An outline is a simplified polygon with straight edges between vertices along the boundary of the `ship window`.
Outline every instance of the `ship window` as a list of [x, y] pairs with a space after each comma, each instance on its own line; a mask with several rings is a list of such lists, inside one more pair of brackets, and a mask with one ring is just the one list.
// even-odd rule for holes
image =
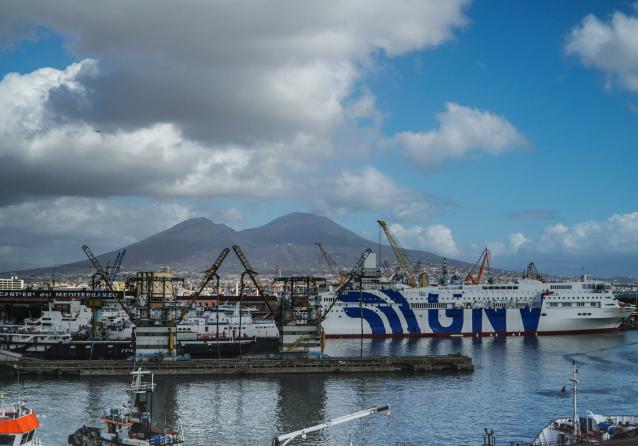
[[13, 445], [14, 443], [15, 436], [13, 435], [0, 435], [0, 445]]

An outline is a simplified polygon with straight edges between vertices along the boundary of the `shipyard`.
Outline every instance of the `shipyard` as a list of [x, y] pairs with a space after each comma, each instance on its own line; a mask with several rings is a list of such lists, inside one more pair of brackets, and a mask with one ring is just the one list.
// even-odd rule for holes
[[638, 446], [638, 175], [638, 3], [631, 1], [346, 0], [315, 2], [292, 0], [155, 0], [80, 2], [73, 0], [0, 1], [0, 446]]

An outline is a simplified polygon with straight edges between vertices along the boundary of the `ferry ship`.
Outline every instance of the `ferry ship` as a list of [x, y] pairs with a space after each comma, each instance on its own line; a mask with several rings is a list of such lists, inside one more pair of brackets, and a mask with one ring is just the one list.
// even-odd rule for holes
[[322, 326], [326, 337], [354, 337], [377, 338], [392, 337], [536, 335], [554, 335], [605, 332], [617, 330], [623, 320], [632, 314], [633, 308], [620, 303], [614, 296], [608, 283], [593, 280], [585, 274], [580, 281], [551, 283], [525, 278], [507, 283], [465, 284], [417, 287], [378, 281], [363, 282], [364, 286], [359, 289], [332, 290], [319, 294], [320, 304], [326, 313]]

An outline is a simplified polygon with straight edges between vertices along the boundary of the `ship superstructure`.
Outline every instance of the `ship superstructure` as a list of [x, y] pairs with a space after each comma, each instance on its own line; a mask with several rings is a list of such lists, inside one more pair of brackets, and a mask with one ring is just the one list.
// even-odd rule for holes
[[522, 279], [506, 283], [468, 284], [417, 287], [370, 281], [356, 287], [337, 293], [330, 291], [321, 294], [321, 304], [325, 310], [330, 308], [323, 322], [324, 333], [329, 337], [391, 337], [529, 335], [583, 333], [613, 331], [632, 313], [632, 309], [624, 306], [614, 297], [609, 284], [583, 276], [580, 281], [549, 283], [534, 279]]

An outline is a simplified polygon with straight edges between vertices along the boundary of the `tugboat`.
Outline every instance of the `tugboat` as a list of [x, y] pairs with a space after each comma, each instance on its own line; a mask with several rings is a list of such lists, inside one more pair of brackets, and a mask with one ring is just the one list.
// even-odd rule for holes
[[22, 403], [5, 403], [1, 395], [0, 397], [0, 445], [15, 446], [41, 446], [40, 442], [36, 437], [36, 430], [41, 426], [34, 410]]
[[531, 444], [532, 446], [567, 445], [610, 444], [615, 444], [617, 440], [632, 438], [638, 439], [638, 416], [614, 415], [601, 415], [588, 411], [586, 417], [580, 418], [577, 412], [577, 387], [578, 381], [577, 377], [578, 371], [574, 361], [572, 379], [572, 405], [573, 412], [571, 418], [559, 418], [552, 421], [542, 429]]
[[[91, 427], [84, 426], [78, 429], [68, 437], [68, 443], [73, 446], [163, 446], [184, 445], [184, 436], [180, 422], [177, 431], [172, 431], [165, 428], [157, 429], [152, 426], [152, 394], [155, 388], [152, 373], [139, 368], [131, 373], [133, 378], [132, 382], [129, 388], [130, 398], [128, 406], [124, 409], [111, 409], [100, 419], [107, 426], [103, 428]], [[146, 382], [142, 379], [150, 374], [150, 382]]]

